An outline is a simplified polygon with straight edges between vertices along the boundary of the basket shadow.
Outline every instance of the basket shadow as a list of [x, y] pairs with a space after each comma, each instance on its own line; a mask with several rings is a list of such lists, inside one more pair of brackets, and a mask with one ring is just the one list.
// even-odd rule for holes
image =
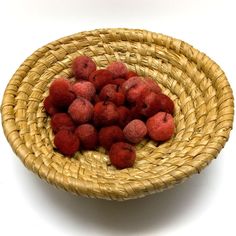
[[42, 203], [37, 209], [43, 216], [47, 212], [46, 216], [52, 218], [59, 227], [58, 221], [63, 221], [63, 228], [67, 225], [75, 230], [83, 225], [97, 230], [101, 230], [119, 234], [130, 233], [140, 233], [149, 231], [155, 229], [161, 230], [187, 220], [202, 213], [206, 204], [204, 201], [208, 201], [211, 195], [209, 186], [215, 186], [220, 175], [218, 169], [218, 165], [214, 165], [209, 167], [200, 174], [166, 191], [139, 199], [120, 202], [86, 198], [82, 197], [78, 197], [64, 191], [54, 188], [38, 178], [32, 178], [31, 173], [26, 174], [21, 181], [27, 184], [25, 191], [30, 192], [29, 201], [35, 206], [37, 201]]

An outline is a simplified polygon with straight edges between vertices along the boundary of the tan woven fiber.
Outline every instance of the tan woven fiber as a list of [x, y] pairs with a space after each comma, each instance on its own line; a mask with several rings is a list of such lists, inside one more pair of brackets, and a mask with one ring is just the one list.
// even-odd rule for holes
[[[2, 116], [2, 122], [5, 134], [16, 155], [19, 156], [24, 165], [49, 183], [79, 195], [98, 198], [121, 200], [137, 198], [166, 189], [201, 171], [205, 167], [216, 157], [228, 139], [232, 127], [234, 110], [232, 91], [224, 73], [214, 61], [185, 42], [164, 35], [142, 30], [118, 29], [101, 29], [76, 34], [54, 41], [39, 49], [26, 59], [13, 76], [5, 91], [1, 108]], [[132, 70], [136, 71], [139, 75], [150, 76], [160, 84], [165, 94], [169, 95], [175, 102], [175, 112], [176, 132], [172, 139], [158, 146], [154, 141], [144, 140], [136, 146], [137, 154], [137, 159], [134, 167], [122, 170], [117, 170], [110, 164], [109, 159], [102, 148], [98, 148], [97, 151], [85, 151], [77, 152], [73, 158], [68, 158], [55, 151], [53, 145], [53, 135], [49, 124], [50, 120], [43, 107], [43, 100], [48, 94], [48, 88], [50, 83], [55, 77], [62, 76], [72, 77], [70, 66], [73, 59], [79, 55], [86, 55], [93, 58], [99, 68], [104, 67], [113, 61], [119, 60], [124, 62]]]

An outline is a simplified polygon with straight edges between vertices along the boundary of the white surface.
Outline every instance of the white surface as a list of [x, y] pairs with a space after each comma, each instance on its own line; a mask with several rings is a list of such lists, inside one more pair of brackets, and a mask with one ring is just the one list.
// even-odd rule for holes
[[[124, 202], [114, 202], [76, 197], [63, 191], [56, 189], [42, 181], [26, 169], [12, 151], [1, 130], [0, 135], [1, 150], [0, 167], [0, 235], [55, 235], [59, 236], [70, 235], [182, 235], [236, 235], [235, 218], [236, 207], [235, 203], [236, 195], [235, 189], [236, 169], [235, 149], [236, 137], [236, 132], [232, 130], [230, 139], [218, 157], [199, 175], [172, 189], [142, 199]], [[1, 27], [0, 45], [1, 53], [0, 60], [1, 70], [0, 97], [2, 97], [5, 88], [12, 75], [25, 58], [38, 48], [47, 43], [60, 37], [84, 30], [106, 27], [117, 27], [142, 28], [170, 35], [185, 40], [211, 57], [219, 64], [226, 73], [233, 89], [236, 90], [236, 73], [235, 63], [236, 47], [235, 26], [236, 18], [234, 1], [201, 0], [197, 1], [179, 0], [180, 1], [142, 0], [101, 0], [95, 1], [65, 0], [18, 1], [9, 0], [0, 2], [0, 21]]]

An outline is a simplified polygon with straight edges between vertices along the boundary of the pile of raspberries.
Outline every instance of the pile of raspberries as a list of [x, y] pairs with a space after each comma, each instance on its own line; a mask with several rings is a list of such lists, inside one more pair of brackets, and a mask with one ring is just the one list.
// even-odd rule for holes
[[108, 151], [111, 163], [118, 169], [133, 167], [136, 156], [134, 145], [139, 143], [143, 138], [148, 137], [154, 141], [161, 142], [168, 140], [172, 137], [175, 128], [173, 116], [174, 110], [174, 103], [169, 97], [162, 93], [161, 89], [157, 83], [151, 78], [138, 76], [135, 72], [129, 71], [124, 63], [120, 62], [113, 62], [104, 69], [96, 69], [96, 65], [92, 59], [86, 56], [79, 56], [74, 59], [72, 63], [72, 71], [76, 82], [65, 78], [60, 78], [54, 79], [49, 88], [49, 95], [44, 101], [44, 107], [46, 111], [51, 117], [51, 125], [54, 135], [54, 143], [59, 152], [67, 156], [72, 156], [81, 149], [88, 150], [95, 150], [97, 146], [102, 146]]

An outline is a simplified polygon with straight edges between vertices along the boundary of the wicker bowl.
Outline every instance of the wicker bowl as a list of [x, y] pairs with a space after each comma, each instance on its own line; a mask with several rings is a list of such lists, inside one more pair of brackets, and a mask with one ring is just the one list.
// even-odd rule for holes
[[[124, 200], [142, 197], [168, 188], [199, 172], [211, 162], [224, 146], [229, 137], [229, 133], [232, 128], [234, 108], [232, 91], [224, 73], [214, 61], [185, 42], [164, 35], [142, 30], [120, 29], [101, 29], [79, 33], [59, 39], [44, 46], [36, 51], [26, 59], [13, 76], [6, 88], [4, 95], [1, 109], [4, 132], [13, 150], [26, 167], [51, 184], [76, 194], [90, 197], [117, 200]], [[150, 76], [160, 84], [165, 94], [169, 95], [175, 103], [175, 113], [176, 131], [173, 138], [161, 145], [149, 140], [144, 140], [136, 147], [137, 159], [134, 167], [122, 170], [117, 170], [110, 165], [109, 158], [101, 147], [94, 151], [85, 151], [77, 152], [73, 158], [66, 157], [54, 150], [53, 135], [49, 124], [50, 118], [46, 115], [43, 105], [43, 100], [48, 94], [48, 88], [51, 81], [56, 77], [61, 75], [72, 77], [70, 66], [73, 59], [79, 55], [86, 55], [93, 58], [98, 67], [104, 67], [112, 61], [121, 60], [132, 70], [136, 71], [140, 75]]]

